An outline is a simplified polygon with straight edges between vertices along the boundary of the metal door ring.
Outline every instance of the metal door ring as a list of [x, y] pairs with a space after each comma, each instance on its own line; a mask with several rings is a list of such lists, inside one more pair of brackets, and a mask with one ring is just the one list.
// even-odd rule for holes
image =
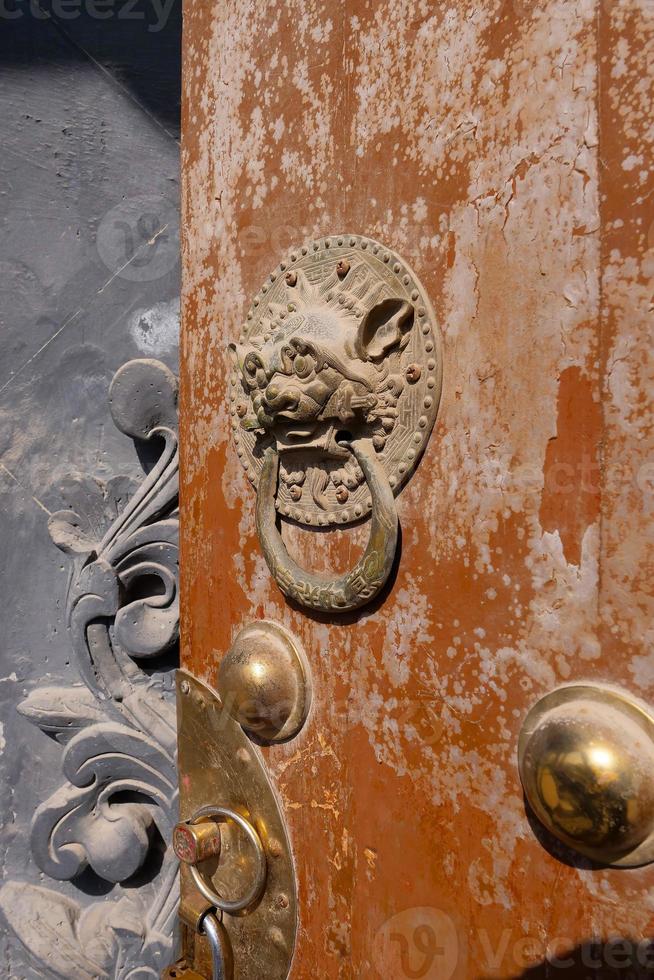
[[322, 611], [343, 611], [357, 609], [369, 602], [382, 590], [391, 573], [396, 552], [399, 523], [392, 489], [382, 465], [377, 458], [370, 440], [358, 439], [346, 445], [360, 466], [371, 495], [372, 511], [368, 544], [363, 554], [354, 567], [341, 576], [331, 577], [304, 570], [290, 557], [276, 524], [276, 500], [279, 465], [279, 454], [271, 447], [266, 450], [257, 494], [256, 513], [256, 525], [263, 553], [273, 577], [285, 595], [303, 605]]
[[262, 895], [265, 886], [267, 871], [265, 852], [259, 835], [253, 825], [239, 813], [229, 808], [208, 805], [196, 810], [188, 823], [195, 824], [208, 816], [217, 822], [231, 820], [241, 828], [253, 846], [256, 858], [256, 872], [253, 884], [243, 897], [231, 901], [221, 897], [205, 879], [198, 867], [190, 865], [190, 870], [196, 886], [201, 893], [216, 909], [232, 915], [252, 907]]

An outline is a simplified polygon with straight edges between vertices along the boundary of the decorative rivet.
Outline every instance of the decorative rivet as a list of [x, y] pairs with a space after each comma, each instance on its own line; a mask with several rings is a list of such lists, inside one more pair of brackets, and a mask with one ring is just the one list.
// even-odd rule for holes
[[383, 261], [386, 263], [388, 263], [389, 262], [391, 257], [390, 254], [391, 253], [385, 253], [383, 257]]
[[419, 317], [424, 317], [425, 315], [425, 311], [424, 307], [419, 307], [417, 311], [418, 318]]
[[419, 417], [418, 423], [421, 428], [425, 428], [428, 424], [428, 420], [426, 416], [423, 415]]
[[429, 352], [433, 351], [433, 342], [428, 340], [425, 344], [425, 351]]
[[348, 500], [349, 496], [349, 492], [346, 487], [341, 485], [338, 488], [336, 492], [336, 498], [340, 503], [344, 503]]
[[519, 769], [526, 797], [534, 813], [549, 832], [570, 847], [601, 864], [626, 867], [641, 866], [654, 861], [654, 717], [650, 709], [627, 693], [600, 685], [572, 684], [558, 688], [539, 700], [527, 714], [519, 739]]
[[246, 625], [234, 639], [229, 650], [221, 662], [217, 679], [217, 688], [224, 708], [246, 731], [257, 735], [267, 741], [281, 741], [293, 736], [301, 729], [306, 719], [310, 703], [310, 687], [304, 655], [293, 635], [278, 624], [263, 620]]
[[298, 279], [296, 271], [288, 271], [285, 277], [286, 284], [290, 287], [294, 287], [297, 283], [297, 279]]
[[236, 411], [239, 418], [243, 418], [247, 413], [248, 408], [247, 403], [241, 402], [236, 405]]
[[414, 444], [418, 445], [422, 442], [422, 438], [420, 434], [416, 433], [415, 435], [414, 433], [413, 440]]
[[338, 262], [336, 270], [338, 277], [341, 279], [345, 278], [350, 270], [350, 263], [346, 259], [342, 259]]
[[405, 374], [407, 380], [410, 384], [414, 384], [420, 379], [422, 372], [420, 365], [416, 363], [412, 363], [407, 366]]
[[429, 370], [433, 370], [435, 368], [436, 364], [435, 360], [433, 358], [429, 358], [427, 362], [427, 366]]
[[411, 294], [411, 299], [414, 301], [418, 300], [419, 296], [419, 292], [417, 290], [413, 290]]
[[423, 403], [425, 408], [430, 409], [433, 403], [433, 399], [429, 396], [426, 396]]
[[431, 377], [427, 379], [427, 387], [432, 390], [435, 386], [435, 378]]
[[400, 272], [401, 268], [401, 266], [399, 263], [395, 263], [393, 267], [393, 270], [396, 274]]

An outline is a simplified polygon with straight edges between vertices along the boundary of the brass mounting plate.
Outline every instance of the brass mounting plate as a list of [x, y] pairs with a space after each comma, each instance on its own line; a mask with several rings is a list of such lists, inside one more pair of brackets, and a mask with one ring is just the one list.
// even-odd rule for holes
[[[358, 463], [338, 443], [338, 431], [351, 429], [357, 436], [369, 438], [395, 495], [409, 479], [426, 446], [437, 415], [442, 385], [442, 350], [437, 318], [426, 291], [406, 261], [390, 248], [364, 235], [343, 233], [322, 238], [291, 250], [272, 271], [253, 300], [240, 333], [230, 385], [230, 413], [238, 455], [252, 484], [258, 487], [263, 465], [263, 446], [271, 437], [280, 455], [280, 477], [276, 503], [278, 513], [306, 526], [333, 527], [359, 521], [372, 510], [372, 497]], [[284, 395], [273, 396], [274, 387], [296, 393], [298, 405], [287, 404]], [[249, 383], [247, 366], [254, 357], [260, 381]], [[302, 350], [291, 370], [285, 351]], [[397, 324], [399, 308], [407, 310], [401, 326]]]
[[[233, 916], [225, 914], [222, 919], [231, 943], [234, 966], [234, 980], [285, 980], [290, 970], [297, 928], [297, 896], [292, 856], [281, 810], [256, 746], [252, 744], [240, 726], [223, 707], [217, 693], [182, 669], [177, 673], [178, 739], [180, 786], [180, 818], [185, 821], [200, 807], [210, 804], [236, 810], [252, 823], [260, 836], [266, 856], [267, 876], [265, 889], [259, 902], [248, 913]], [[204, 872], [220, 895], [228, 899], [242, 894], [254, 873], [253, 851], [249, 842], [234, 823], [221, 825], [222, 845], [220, 858], [204, 863]], [[194, 886], [189, 875], [184, 874], [181, 881], [182, 901]], [[202, 965], [194, 962], [189, 966], [202, 974]]]

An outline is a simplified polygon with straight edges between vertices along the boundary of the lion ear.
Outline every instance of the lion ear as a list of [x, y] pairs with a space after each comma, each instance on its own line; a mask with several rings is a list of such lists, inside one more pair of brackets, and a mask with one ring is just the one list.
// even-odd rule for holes
[[244, 362], [247, 355], [252, 349], [251, 347], [233, 342], [229, 342], [228, 349], [233, 364], [238, 370], [242, 371], [244, 366]]
[[397, 298], [389, 298], [378, 303], [366, 314], [359, 327], [356, 344], [357, 352], [363, 360], [379, 361], [393, 348], [401, 346], [403, 340], [408, 334], [414, 322], [414, 308], [408, 301]]

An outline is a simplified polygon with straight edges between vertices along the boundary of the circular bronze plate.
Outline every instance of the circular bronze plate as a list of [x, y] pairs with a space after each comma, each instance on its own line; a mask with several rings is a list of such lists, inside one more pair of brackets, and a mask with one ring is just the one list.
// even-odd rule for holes
[[347, 441], [349, 399], [360, 413], [367, 396], [372, 406], [368, 419], [355, 435], [370, 437], [396, 494], [415, 470], [435, 422], [441, 392], [442, 352], [435, 314], [423, 287], [405, 261], [380, 243], [359, 235], [343, 234], [320, 239], [292, 251], [272, 272], [253, 301], [239, 339], [240, 360], [236, 358], [230, 386], [230, 410], [238, 454], [252, 483], [256, 486], [261, 469], [263, 448], [274, 440], [275, 434], [257, 427], [251, 392], [245, 382], [242, 367], [248, 350], [265, 359], [263, 386], [276, 376], [267, 366], [278, 362], [281, 349], [290, 342], [300, 344], [306, 339], [319, 343], [327, 355], [318, 367], [343, 372], [343, 385], [322, 408], [320, 440], [307, 431], [307, 444], [302, 445], [302, 434], [292, 433], [295, 445], [277, 443], [282, 467], [276, 505], [280, 513], [305, 525], [326, 526], [351, 523], [366, 515], [371, 509], [370, 492], [346, 449], [340, 457], [320, 452], [323, 446], [338, 448], [339, 439]]

